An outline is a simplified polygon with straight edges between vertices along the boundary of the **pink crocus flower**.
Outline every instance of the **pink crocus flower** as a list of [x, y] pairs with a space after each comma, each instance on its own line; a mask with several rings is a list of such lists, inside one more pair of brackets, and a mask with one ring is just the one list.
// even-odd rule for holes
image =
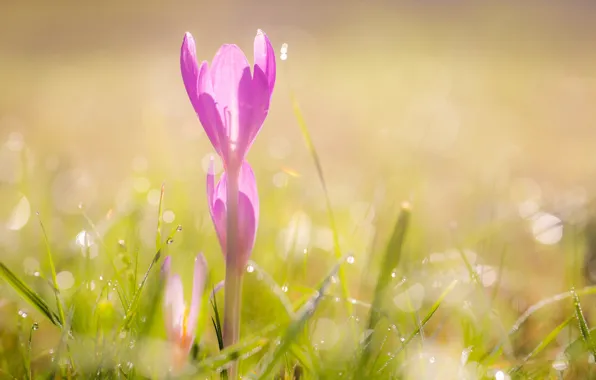
[[[237, 242], [239, 270], [243, 270], [250, 256], [254, 246], [259, 218], [259, 200], [256, 181], [253, 171], [248, 162], [244, 161], [241, 166], [238, 178], [238, 229]], [[207, 176], [207, 193], [209, 210], [224, 256], [227, 256], [227, 197], [228, 175], [224, 172], [216, 185], [213, 164], [211, 160]]]
[[195, 258], [193, 279], [192, 296], [189, 308], [185, 302], [182, 282], [179, 274], [170, 274], [170, 256], [166, 257], [162, 266], [162, 275], [166, 280], [164, 299], [164, 309], [167, 338], [173, 345], [172, 357], [174, 368], [178, 369], [182, 367], [187, 359], [196, 336], [196, 328], [200, 311], [207, 273], [207, 264], [203, 255], [199, 253]]
[[223, 161], [226, 171], [237, 172], [260, 129], [268, 113], [272, 93], [275, 85], [276, 73], [275, 52], [266, 34], [259, 29], [254, 41], [254, 64], [252, 72], [245, 54], [239, 47], [233, 44], [223, 44], [215, 55], [209, 67], [208, 61], [202, 61], [199, 67], [197, 62], [195, 41], [190, 33], [185, 34], [181, 50], [180, 63], [183, 80], [187, 93], [205, 131], [214, 148]]

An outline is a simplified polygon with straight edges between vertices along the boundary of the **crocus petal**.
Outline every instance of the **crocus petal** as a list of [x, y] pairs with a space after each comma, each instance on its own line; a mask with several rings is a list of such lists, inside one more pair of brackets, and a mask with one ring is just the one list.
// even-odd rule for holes
[[270, 97], [272, 95], [276, 79], [276, 69], [275, 52], [270, 41], [265, 33], [259, 29], [254, 40], [254, 73], [259, 69], [264, 73], [267, 79], [269, 93]]
[[198, 71], [195, 41], [191, 34], [188, 32], [185, 34], [181, 48], [180, 57], [180, 64], [182, 76], [186, 91], [193, 106], [196, 112], [199, 113]]
[[212, 62], [211, 70], [211, 74], [215, 98], [218, 109], [223, 119], [230, 145], [237, 144], [239, 129], [240, 128], [238, 119], [239, 107], [238, 90], [241, 84], [241, 80], [246, 69], [250, 70], [249, 64], [246, 57], [242, 51], [238, 46], [231, 44], [225, 44], [220, 47]]
[[239, 198], [238, 211], [239, 233], [239, 243], [240, 253], [242, 257], [242, 268], [246, 264], [253, 249], [258, 225], [259, 213], [259, 201], [255, 176], [249, 164], [245, 161], [242, 165], [238, 180], [239, 182]]
[[181, 338], [184, 318], [185, 306], [183, 294], [183, 286], [180, 277], [177, 275], [173, 275], [168, 277], [165, 290], [164, 303], [166, 323], [167, 328], [166, 330], [170, 340], [177, 341]]
[[256, 222], [258, 223], [259, 215], [259, 201], [257, 185], [256, 179], [253, 170], [248, 162], [244, 161], [242, 165], [238, 180], [239, 182], [239, 191], [246, 195], [254, 210]]
[[225, 181], [227, 176], [223, 174], [219, 182], [215, 186], [215, 177], [213, 165], [213, 159], [211, 159], [207, 175], [207, 193], [209, 213], [214, 224], [217, 236], [224, 255], [225, 257], [226, 247], [226, 208], [225, 204], [226, 194], [226, 185]]
[[197, 98], [197, 104], [195, 108], [200, 121], [209, 139], [217, 153], [221, 156], [223, 155], [227, 156], [227, 150], [228, 141], [224, 125], [220, 113], [217, 108], [209, 66], [207, 62], [203, 61], [198, 71], [197, 88], [198, 93]]
[[199, 253], [195, 259], [193, 279], [192, 300], [191, 298], [190, 309], [188, 319], [188, 334], [190, 337], [194, 337], [196, 326], [202, 302], [202, 298], [206, 281], [207, 271], [207, 263], [202, 253]]
[[238, 160], [244, 160], [249, 149], [261, 128], [268, 113], [270, 99], [269, 86], [265, 75], [259, 68], [255, 68], [254, 77], [251, 77], [250, 73], [247, 69], [242, 79], [238, 91], [238, 101], [240, 105], [238, 117], [239, 127], [240, 125], [239, 133], [237, 154]]
[[244, 192], [239, 194], [238, 211], [238, 222], [239, 226], [238, 237], [238, 246], [240, 257], [240, 261], [241, 269], [243, 269], [251, 255], [256, 236], [257, 221], [256, 223], [254, 208], [252, 204]]
[[211, 215], [222, 251], [225, 257], [227, 250], [227, 219], [226, 206], [223, 200], [217, 198], [211, 210]]

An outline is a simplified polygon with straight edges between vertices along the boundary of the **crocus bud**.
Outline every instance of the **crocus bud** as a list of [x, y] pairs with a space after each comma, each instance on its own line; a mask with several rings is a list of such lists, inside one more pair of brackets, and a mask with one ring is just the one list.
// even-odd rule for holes
[[175, 369], [180, 369], [186, 362], [195, 338], [197, 324], [200, 311], [207, 273], [207, 264], [203, 255], [199, 254], [195, 259], [194, 267], [192, 296], [189, 308], [185, 302], [182, 282], [179, 275], [170, 273], [169, 265], [170, 261], [169, 257], [165, 259], [162, 268], [163, 273], [166, 277], [166, 282], [164, 300], [164, 310], [167, 338], [173, 344], [172, 358]]
[[206, 133], [214, 148], [223, 161], [225, 168], [238, 168], [244, 160], [249, 149], [261, 128], [268, 113], [276, 76], [275, 52], [266, 34], [259, 29], [254, 41], [254, 64], [252, 72], [246, 56], [240, 48], [233, 44], [223, 44], [212, 60], [211, 68], [206, 60], [198, 66], [195, 41], [190, 33], [185, 34], [181, 49], [180, 62], [183, 81], [191, 103]]
[[[248, 162], [244, 161], [241, 167], [238, 178], [238, 187], [239, 191], [238, 198], [238, 252], [234, 254], [240, 254], [240, 266], [237, 270], [242, 270], [250, 257], [255, 241], [259, 218], [259, 201], [255, 176]], [[227, 174], [224, 172], [216, 185], [212, 161], [209, 168], [207, 176], [207, 192], [209, 209], [224, 256], [227, 255], [227, 222], [227, 211], [226, 207], [227, 203]]]

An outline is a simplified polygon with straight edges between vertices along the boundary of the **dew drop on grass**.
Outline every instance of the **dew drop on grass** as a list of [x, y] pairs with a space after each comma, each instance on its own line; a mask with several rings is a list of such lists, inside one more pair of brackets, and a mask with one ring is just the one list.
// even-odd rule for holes
[[431, 363], [431, 364], [435, 363], [436, 360], [434, 356], [431, 356], [429, 359], [429, 363]]
[[396, 277], [396, 273], [394, 272], [392, 272], [391, 275], [392, 278], [395, 278]]
[[176, 229], [178, 231], [182, 231], [182, 225], [178, 225]]
[[284, 284], [281, 288], [282, 291], [284, 292], [288, 292], [288, 286]]
[[34, 322], [32, 326], [32, 330], [36, 331], [37, 330], [39, 329], [39, 324], [36, 322]]
[[166, 244], [170, 245], [171, 244], [175, 241], [171, 238], [168, 238], [166, 242]]
[[22, 310], [19, 310], [18, 314], [23, 318], [27, 318], [28, 315], [26, 311]]
[[351, 256], [348, 256], [346, 261], [350, 264], [353, 264], [355, 261], [355, 259], [353, 255], [349, 255]]
[[505, 380], [505, 373], [502, 371], [500, 370], [495, 373], [495, 380]]
[[248, 265], [246, 269], [248, 273], [250, 273], [254, 272], [254, 267], [252, 265]]

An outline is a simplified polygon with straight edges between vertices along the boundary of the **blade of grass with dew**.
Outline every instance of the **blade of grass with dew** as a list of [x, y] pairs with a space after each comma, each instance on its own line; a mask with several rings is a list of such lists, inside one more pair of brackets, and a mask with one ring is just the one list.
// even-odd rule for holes
[[[544, 299], [530, 306], [513, 324], [508, 333], [509, 338], [518, 331], [525, 322], [534, 314], [545, 307], [573, 296], [570, 290]], [[596, 294], [596, 286], [592, 285], [574, 291], [576, 295], [585, 295]], [[496, 345], [493, 350], [487, 353], [480, 361], [484, 361], [488, 357], [492, 357], [502, 350], [505, 342], [504, 340]]]
[[577, 294], [573, 288], [571, 291], [575, 313], [575, 316], [578, 322], [582, 338], [586, 344], [587, 347], [592, 355], [594, 360], [596, 360], [596, 347], [593, 340], [585, 318], [582, 309], [579, 298]]
[[[304, 139], [308, 150], [314, 162], [320, 182], [323, 188], [325, 198], [329, 221], [333, 237], [333, 248], [335, 256], [339, 260], [342, 256], [339, 241], [339, 236], [331, 203], [328, 192], [327, 187], [319, 157], [314, 145], [298, 102], [293, 92], [291, 90], [290, 95], [294, 115]], [[339, 280], [341, 284], [342, 293], [344, 298], [349, 299], [350, 296], [344, 269], [340, 266], [338, 274]], [[353, 314], [353, 306], [348, 301], [347, 306], [349, 315]]]
[[199, 372], [214, 371], [223, 371], [233, 362], [240, 358], [244, 360], [261, 351], [266, 345], [270, 343], [272, 339], [270, 336], [275, 335], [282, 331], [285, 326], [276, 324], [273, 324], [266, 327], [252, 336], [244, 339], [240, 342], [232, 346], [227, 347], [218, 354], [204, 360], [199, 363], [196, 367]]
[[56, 326], [61, 327], [62, 323], [60, 317], [50, 309], [49, 305], [35, 292], [29, 287], [2, 263], [0, 261], [0, 278], [2, 278], [26, 301], [45, 316]]
[[556, 327], [527, 355], [523, 358], [522, 362], [511, 370], [509, 374], [513, 374], [519, 371], [524, 365], [526, 363], [541, 353], [549, 344], [553, 342], [560, 333], [576, 316], [571, 316]]
[[126, 309], [129, 307], [128, 301], [126, 298], [123, 286], [124, 286], [119, 272], [116, 266], [114, 256], [112, 252], [106, 245], [96, 225], [86, 213], [82, 205], [79, 205], [79, 209], [81, 210], [81, 214], [91, 228], [107, 255], [115, 277], [116, 281], [116, 286], [118, 290], [119, 297], [121, 301], [123, 308]]
[[272, 292], [278, 299], [281, 304], [284, 308], [288, 315], [293, 319], [295, 316], [294, 310], [291, 303], [286, 294], [282, 289], [268, 273], [259, 266], [252, 260], [249, 260], [249, 264], [262, 276], [263, 281], [265, 281]]
[[[473, 285], [475, 285], [481, 293], [481, 299], [487, 311], [482, 319], [484, 324], [491, 316], [492, 300], [492, 296], [485, 293], [482, 281], [477, 272], [468, 259], [464, 251], [456, 241], [455, 246], [467, 270]], [[500, 320], [497, 320], [497, 327], [502, 335], [503, 344], [507, 344], [503, 348], [503, 354], [509, 357], [511, 356], [511, 347], [510, 336], [505, 329]], [[485, 354], [483, 358], [488, 357]]]
[[175, 235], [180, 229], [177, 226], [171, 233], [164, 244], [159, 248], [145, 273], [141, 283], [134, 293], [133, 298], [127, 310], [125, 315], [123, 329], [127, 328], [132, 324], [133, 318], [137, 313], [138, 305], [142, 291], [148, 279], [152, 269], [159, 260], [164, 246], [171, 243]]
[[297, 336], [303, 329], [310, 318], [314, 313], [327, 289], [331, 283], [331, 279], [339, 270], [347, 258], [347, 256], [340, 259], [319, 285], [317, 294], [308, 301], [298, 312], [295, 319], [288, 327], [279, 345], [278, 344], [269, 358], [265, 358], [265, 366], [257, 378], [261, 379], [268, 379], [273, 371], [277, 363], [293, 343]]
[[395, 357], [404, 350], [407, 346], [420, 332], [420, 331], [433, 316], [449, 293], [454, 289], [458, 282], [458, 280], [453, 280], [441, 294], [439, 297], [431, 307], [429, 311], [422, 320], [419, 326], [403, 341], [401, 346], [394, 354], [377, 372], [377, 374], [381, 373]]
[[51, 277], [59, 316], [60, 318], [61, 324], [64, 324], [65, 316], [60, 296], [59, 285], [58, 287], [56, 272], [52, 253], [45, 227], [43, 223], [39, 214], [37, 214], [39, 223], [41, 228], [47, 255], [48, 262], [50, 269]]
[[357, 370], [357, 378], [364, 376], [370, 357], [372, 348], [371, 345], [375, 328], [381, 317], [381, 315], [378, 311], [381, 307], [387, 287], [390, 281], [392, 272], [399, 264], [404, 241], [411, 214], [410, 209], [408, 204], [403, 204], [387, 246], [380, 271], [378, 276], [371, 309], [369, 315], [368, 328], [374, 332], [367, 336], [363, 345], [364, 348], [361, 354]]

